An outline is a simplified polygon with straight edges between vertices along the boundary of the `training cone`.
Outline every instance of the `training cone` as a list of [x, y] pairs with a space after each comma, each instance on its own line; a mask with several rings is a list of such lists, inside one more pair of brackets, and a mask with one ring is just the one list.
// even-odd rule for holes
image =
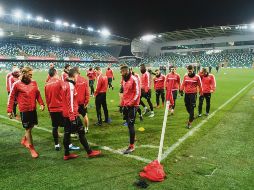
[[141, 127], [137, 129], [139, 130], [138, 131], [142, 132], [146, 130], [142, 127]]
[[145, 178], [151, 181], [156, 182], [160, 182], [164, 181], [164, 180], [166, 176], [166, 174], [165, 174], [163, 166], [160, 164], [158, 160], [154, 160], [154, 161], [150, 163], [146, 166], [144, 168], [142, 172], [140, 172], [140, 176], [143, 178]]

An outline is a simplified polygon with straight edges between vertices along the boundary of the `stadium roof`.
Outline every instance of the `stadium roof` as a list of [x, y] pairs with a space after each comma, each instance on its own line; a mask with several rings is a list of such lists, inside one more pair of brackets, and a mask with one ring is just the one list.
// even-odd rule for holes
[[[235, 25], [219, 26], [207, 27], [203, 28], [203, 27], [195, 29], [178, 30], [169, 32], [161, 33], [154, 35], [154, 40], [153, 38], [152, 42], [159, 43], [171, 41], [189, 40], [194, 39], [198, 39], [211, 37], [211, 38], [227, 36], [238, 35], [254, 34], [254, 24], [242, 24], [240, 25]], [[142, 37], [139, 39], [142, 40]]]
[[74, 43], [82, 45], [111, 46], [121, 46], [130, 45], [130, 39], [126, 38], [112, 34], [108, 30], [104, 28], [96, 31], [92, 28], [88, 27], [89, 28], [78, 27], [74, 25], [71, 25], [64, 21], [61, 25], [58, 21], [52, 22], [48, 20], [41, 17], [35, 18], [23, 19], [15, 18], [15, 16], [9, 15], [5, 15], [0, 18], [0, 38], [7, 38], [27, 40], [40, 40], [58, 42], [72, 44]]

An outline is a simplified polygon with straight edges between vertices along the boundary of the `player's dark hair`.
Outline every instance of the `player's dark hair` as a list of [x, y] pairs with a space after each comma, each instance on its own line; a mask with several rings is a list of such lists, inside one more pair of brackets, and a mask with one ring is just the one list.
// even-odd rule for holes
[[72, 69], [70, 69], [68, 73], [68, 77], [73, 78], [75, 74], [79, 74], [78, 73], [73, 67]]
[[66, 69], [71, 66], [68, 64], [66, 64], [64, 68]]
[[187, 68], [188, 70], [192, 70], [193, 69], [193, 65], [188, 65]]
[[56, 74], [56, 69], [54, 68], [50, 68], [48, 72], [49, 76], [52, 77]]

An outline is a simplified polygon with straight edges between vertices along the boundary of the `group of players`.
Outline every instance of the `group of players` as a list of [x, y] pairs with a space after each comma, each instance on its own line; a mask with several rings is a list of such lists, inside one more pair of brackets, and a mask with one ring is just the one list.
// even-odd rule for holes
[[[114, 75], [111, 68], [107, 68], [105, 77], [100, 67], [91, 68], [87, 71], [87, 75], [89, 82], [81, 75], [78, 67], [71, 68], [70, 65], [66, 65], [61, 76], [59, 76], [52, 63], [49, 69], [44, 91], [48, 110], [50, 114], [52, 122], [52, 133], [56, 150], [60, 150], [58, 127], [63, 125], [64, 129], [63, 146], [64, 144], [64, 160], [74, 159], [79, 155], [70, 153], [70, 149], [80, 149], [71, 144], [71, 134], [74, 133], [78, 134], [79, 140], [88, 154], [88, 157], [96, 157], [102, 153], [98, 150], [91, 150], [85, 135], [88, 131], [89, 122], [87, 114], [87, 108], [91, 96], [95, 97], [95, 101], [97, 116], [97, 126], [102, 126], [103, 122], [110, 123], [112, 122], [109, 117], [106, 98], [107, 91], [111, 88], [113, 90], [112, 80], [114, 80]], [[151, 99], [152, 89], [153, 82], [156, 95], [156, 107], [160, 107], [160, 97], [162, 101], [162, 108], [168, 102], [167, 106], [172, 116], [174, 113], [178, 91], [182, 97], [185, 93], [184, 99], [187, 112], [189, 113], [189, 117], [186, 128], [191, 128], [191, 124], [194, 119], [194, 109], [196, 106], [197, 93], [199, 93], [199, 112], [198, 116], [202, 116], [202, 107], [204, 99], [206, 99], [206, 115], [209, 115], [211, 94], [215, 91], [216, 86], [215, 77], [204, 68], [197, 74], [195, 74], [193, 66], [189, 65], [187, 68], [187, 73], [183, 78], [181, 83], [180, 75], [176, 73], [176, 66], [170, 66], [170, 71], [166, 76], [160, 73], [160, 69], [153, 72], [144, 65], [140, 66], [141, 75], [136, 73], [126, 65], [121, 65], [120, 70], [122, 78], [120, 92], [120, 106], [123, 117], [129, 130], [129, 147], [122, 153], [129, 154], [135, 150], [135, 128], [134, 126], [137, 112], [143, 121], [143, 115], [155, 116]], [[6, 80], [7, 90], [9, 95], [7, 109], [7, 113], [10, 118], [17, 117], [16, 109], [17, 103], [20, 111], [20, 117], [25, 133], [21, 141], [22, 145], [29, 149], [33, 158], [37, 158], [39, 155], [34, 148], [31, 131], [34, 126], [38, 124], [36, 108], [36, 100], [40, 105], [40, 109], [43, 111], [45, 107], [36, 81], [32, 80], [33, 72], [32, 68], [28, 67], [24, 67], [21, 71], [14, 67], [11, 73], [7, 75]], [[105, 120], [102, 121], [101, 107], [103, 108]], [[146, 107], [143, 98], [147, 101], [149, 108]], [[79, 115], [81, 115], [84, 122], [84, 127]], [[96, 80], [96, 87], [94, 90], [94, 83]], [[141, 107], [143, 107], [143, 113], [141, 113]]]

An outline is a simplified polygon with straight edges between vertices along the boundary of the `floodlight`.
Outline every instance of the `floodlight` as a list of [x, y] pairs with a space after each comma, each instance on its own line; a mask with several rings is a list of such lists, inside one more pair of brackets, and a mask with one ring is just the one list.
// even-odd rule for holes
[[95, 30], [91, 27], [89, 27], [86, 29], [90, 32], [93, 32]]
[[62, 21], [60, 20], [56, 20], [55, 23], [57, 25], [62, 25]]
[[110, 31], [107, 29], [105, 28], [101, 30], [101, 33], [102, 35], [107, 37], [107, 36], [111, 35]]
[[59, 37], [57, 36], [52, 36], [51, 41], [54, 42], [59, 43], [61, 41]]
[[29, 14], [27, 14], [26, 17], [27, 20], [29, 20], [33, 17]]
[[43, 21], [43, 18], [41, 16], [37, 16], [36, 19], [36, 21], [41, 22]]
[[16, 10], [13, 12], [13, 16], [17, 19], [21, 19], [22, 17], [22, 11], [20, 10]]
[[72, 24], [71, 27], [74, 28], [77, 26], [74, 24]]
[[45, 22], [49, 23], [50, 21], [48, 19], [44, 19], [44, 23]]
[[66, 28], [67, 26], [68, 28], [69, 24], [68, 22], [64, 22], [63, 24]]
[[156, 36], [151, 34], [148, 34], [143, 36], [142, 35], [141, 40], [149, 42], [148, 41], [154, 40], [152, 39], [156, 38]]
[[159, 38], [163, 37], [161, 36], [163, 35], [158, 35]]

